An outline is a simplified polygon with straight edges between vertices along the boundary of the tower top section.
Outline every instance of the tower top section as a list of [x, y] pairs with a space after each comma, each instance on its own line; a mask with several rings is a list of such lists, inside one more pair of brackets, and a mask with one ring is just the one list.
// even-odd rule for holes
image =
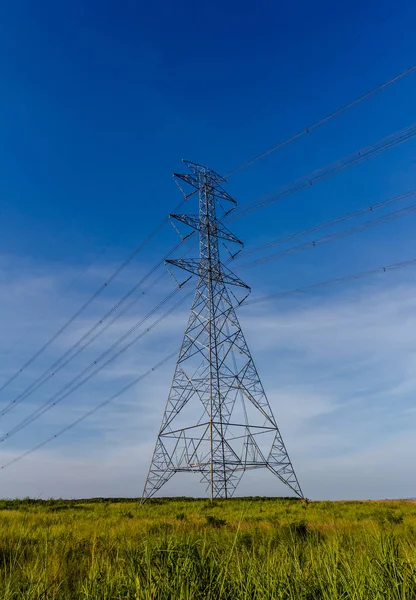
[[[224, 200], [231, 203], [231, 209], [225, 210], [225, 214], [227, 214], [236, 207], [237, 203], [220, 184], [226, 182], [226, 179], [214, 171], [202, 165], [185, 160], [182, 161], [188, 167], [189, 173], [182, 174], [178, 173], [173, 174], [176, 182], [187, 200], [197, 192], [203, 185], [209, 191], [210, 195], [220, 202]], [[182, 181], [192, 187], [192, 191], [187, 193], [180, 184], [178, 180]]]

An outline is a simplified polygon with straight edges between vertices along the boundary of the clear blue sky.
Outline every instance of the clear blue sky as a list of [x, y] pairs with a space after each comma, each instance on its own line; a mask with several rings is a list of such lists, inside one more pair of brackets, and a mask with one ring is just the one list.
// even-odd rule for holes
[[[79, 257], [95, 240], [121, 238], [133, 243], [177, 201], [169, 176], [183, 157], [208, 164], [219, 171], [227, 171], [409, 65], [416, 55], [413, 27], [416, 11], [413, 2], [315, 2], [213, 2], [208, 4], [189, 2], [76, 2], [23, 2], [3, 3], [0, 10], [1, 128], [0, 195], [3, 216], [1, 234], [5, 250]], [[407, 123], [402, 111], [411, 112], [411, 100], [405, 101], [410, 83], [404, 82], [363, 110], [351, 115], [352, 128], [342, 121], [342, 140], [329, 127], [313, 140], [313, 147], [293, 149], [294, 155], [279, 155], [235, 182], [232, 193], [245, 200], [274, 188], [296, 173], [324, 163]], [[58, 241], [50, 232], [64, 231]]]
[[[46, 302], [55, 298], [106, 242], [113, 242], [100, 264], [101, 272], [80, 281], [50, 321], [57, 325], [69, 316], [110, 270], [180, 201], [171, 177], [183, 158], [203, 163], [224, 174], [416, 62], [416, 4], [410, 1], [296, 2], [159, 2], [155, 3], [94, 1], [40, 2], [17, 1], [0, 6], [0, 250], [3, 303], [4, 357], [26, 321], [36, 321]], [[413, 75], [292, 145], [230, 178], [228, 190], [242, 204], [415, 122], [416, 79]], [[414, 140], [278, 204], [236, 222], [233, 228], [249, 247], [415, 188], [415, 145]], [[307, 255], [295, 257], [243, 274], [257, 293], [275, 291], [405, 259], [415, 255], [413, 217]], [[329, 370], [343, 381], [352, 375], [339, 372], [339, 361], [330, 367], [326, 354], [319, 364], [296, 362], [291, 380], [284, 365], [285, 356], [307, 356], [306, 348], [291, 348], [289, 340], [271, 353], [268, 346], [258, 348], [265, 378], [273, 388], [274, 359], [278, 356], [282, 377], [288, 386], [300, 381], [307, 369]], [[48, 326], [34, 333], [27, 346], [18, 346], [3, 371], [9, 374], [53, 331]], [[174, 237], [169, 231], [148, 249], [137, 269], [145, 268], [168, 249]], [[312, 399], [322, 409], [320, 424], [325, 423], [327, 390], [318, 389]], [[370, 366], [359, 393], [374, 394], [364, 386], [378, 378]], [[107, 447], [97, 432], [83, 430], [85, 445], [92, 439]], [[307, 309], [304, 304], [287, 317], [297, 324]], [[272, 321], [281, 317], [269, 307], [259, 314]], [[173, 347], [180, 342], [183, 323], [171, 334]], [[11, 482], [12, 493], [33, 493]], [[91, 493], [109, 491], [103, 479]], [[377, 297], [382, 315], [390, 300]], [[295, 447], [299, 430], [293, 427], [290, 448]], [[249, 328], [256, 316], [251, 313], [243, 323]], [[318, 302], [336, 302], [330, 292]], [[296, 452], [296, 461], [301, 462], [307, 448]], [[328, 341], [324, 334], [315, 341], [320, 347]], [[15, 447], [18, 452], [27, 440], [22, 436]], [[326, 494], [336, 497], [326, 479]], [[53, 494], [53, 486], [45, 482], [46, 493]], [[359, 495], [359, 483], [353, 483], [354, 495]], [[91, 397], [100, 399], [99, 385]], [[398, 278], [398, 287], [411, 285]], [[304, 411], [303, 399], [295, 411]], [[344, 331], [350, 327], [349, 319], [342, 326]], [[166, 386], [172, 368], [166, 370]]]

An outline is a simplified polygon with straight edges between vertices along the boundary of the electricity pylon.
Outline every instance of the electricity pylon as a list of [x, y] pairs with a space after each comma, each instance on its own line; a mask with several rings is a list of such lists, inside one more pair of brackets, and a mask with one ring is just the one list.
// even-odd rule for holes
[[[245, 298], [251, 289], [220, 261], [220, 242], [231, 253], [229, 246], [241, 249], [242, 244], [223, 224], [216, 216], [217, 204], [226, 216], [237, 204], [221, 186], [225, 180], [218, 174], [204, 166], [185, 161], [190, 173], [173, 175], [186, 198], [199, 194], [199, 215], [170, 215], [174, 221], [199, 232], [199, 259], [181, 259], [165, 261], [198, 277], [195, 294], [149, 471], [142, 496], [142, 502], [154, 495], [176, 472], [197, 472], [210, 491], [210, 498], [231, 498], [245, 470], [266, 467], [301, 498], [302, 492], [237, 318], [235, 310], [244, 299], [238, 301], [237, 290], [245, 291]], [[186, 182], [192, 191], [187, 195], [178, 181]], [[224, 211], [224, 203], [231, 207]]]

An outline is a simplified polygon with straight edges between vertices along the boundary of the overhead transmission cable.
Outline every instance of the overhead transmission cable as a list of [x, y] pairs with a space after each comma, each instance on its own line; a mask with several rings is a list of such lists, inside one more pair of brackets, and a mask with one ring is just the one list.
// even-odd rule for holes
[[[88, 271], [97, 261], [108, 249], [111, 245], [111, 242], [107, 242], [95, 255], [92, 259], [88, 264], [83, 266], [81, 270], [69, 284], [59, 293], [57, 297], [53, 299], [51, 303], [50, 303], [46, 312], [37, 319], [43, 321], [49, 316], [49, 312], [52, 307], [59, 303], [59, 302], [68, 292]], [[24, 334], [13, 343], [4, 354], [8, 354], [25, 339], [27, 335], [27, 330], [25, 334]], [[29, 331], [34, 329], [34, 326], [28, 328]]]
[[149, 369], [143, 373], [119, 391], [97, 405], [61, 429], [56, 433], [27, 451], [5, 463], [0, 468], [0, 469], [4, 469], [21, 460], [44, 446], [54, 440], [74, 427], [95, 413], [100, 409], [107, 405], [131, 389], [146, 377], [154, 372], [175, 356], [177, 355], [177, 350], [175, 350]]
[[304, 136], [353, 107], [382, 91], [391, 85], [399, 81], [407, 76], [416, 72], [416, 65], [414, 65], [392, 77], [375, 88], [368, 91], [347, 104], [330, 113], [323, 118], [282, 141], [268, 150], [256, 156], [224, 175], [226, 179], [264, 158]]
[[166, 258], [167, 258], [183, 244], [183, 240], [181, 240], [129, 290], [87, 331], [48, 368], [3, 408], [0, 413], [0, 417], [5, 415], [36, 391], [83, 351], [128, 310], [134, 304], [154, 286], [165, 276], [165, 272], [158, 278], [146, 289], [141, 292], [140, 296], [136, 298], [123, 310], [117, 314], [109, 321], [108, 320], [159, 268], [163, 265]]
[[[61, 429], [55, 434], [47, 438], [43, 441], [32, 448], [3, 464], [0, 469], [4, 469], [23, 459], [54, 440], [80, 423], [136, 385], [143, 379], [177, 355], [177, 350], [175, 350], [123, 388], [121, 390], [100, 403]], [[405, 268], [412, 266], [416, 266], [416, 258], [409, 260], [362, 272], [349, 275], [335, 279], [325, 281], [270, 295], [246, 301], [241, 305], [243, 307], [258, 303], [265, 301], [274, 300], [300, 293], [327, 286], [334, 285], [348, 281], [361, 279], [375, 275]]]
[[275, 300], [319, 288], [338, 284], [353, 280], [356, 280], [373, 276], [379, 274], [406, 268], [412, 266], [416, 266], [416, 258], [365, 271], [361, 272], [305, 286], [300, 287], [286, 291], [281, 292], [260, 297], [245, 301], [240, 307], [244, 307], [266, 301]]
[[[121, 299], [100, 320], [85, 333], [81, 336], [82, 337], [56, 361], [41, 375], [35, 380], [24, 390], [20, 393], [5, 407], [0, 411], [1, 418], [30, 396], [46, 383], [87, 348], [101, 335], [129, 310], [142, 296], [148, 293], [149, 289], [158, 283], [166, 274], [163, 272], [153, 283], [150, 287], [141, 292], [140, 296], [133, 297], [131, 302], [126, 305], [123, 310], [116, 314], [111, 320], [107, 321], [108, 317], [122, 304]], [[91, 335], [101, 324], [104, 326], [91, 336]], [[85, 344], [81, 345], [84, 340]]]
[[400, 201], [416, 194], [416, 190], [410, 190], [410, 191], [377, 203], [371, 205], [362, 209], [359, 209], [313, 227], [302, 230], [275, 240], [270, 241], [252, 248], [244, 249], [238, 254], [238, 258], [271, 248], [288, 242], [300, 237], [302, 237], [314, 233], [318, 231], [358, 217], [370, 212], [374, 212], [379, 209]]
[[412, 214], [416, 212], [416, 204], [379, 217], [327, 235], [308, 242], [302, 243], [273, 254], [253, 260], [253, 261], [236, 266], [235, 269], [243, 269], [248, 268], [288, 255], [310, 248], [339, 239], [384, 223]]
[[[51, 345], [55, 341], [59, 338], [62, 334], [92, 303], [116, 278], [160, 231], [168, 221], [168, 217], [165, 217], [159, 224], [135, 249], [113, 272], [110, 276], [89, 298], [40, 348], [10, 377], [0, 386], [0, 393], [5, 389]], [[175, 211], [181, 207], [185, 200], [182, 200], [175, 209]]]
[[229, 220], [237, 219], [247, 215], [254, 211], [265, 207], [284, 198], [310, 186], [337, 173], [372, 157], [398, 145], [416, 136], [416, 123], [390, 135], [347, 156], [314, 171], [286, 185], [271, 193], [244, 204], [230, 215]]
[[[90, 363], [87, 367], [48, 399], [39, 407], [21, 421], [0, 437], [0, 444], [32, 423], [45, 413], [61, 402], [71, 394], [78, 389], [132, 346], [156, 327], [160, 322], [166, 318], [188, 298], [193, 293], [190, 292], [184, 296], [161, 315], [150, 325], [144, 330], [118, 349], [117, 348], [130, 337], [148, 320], [153, 316], [181, 290], [181, 288], [176, 288], [171, 292], [134, 325], [96, 359]], [[115, 354], [111, 355], [114, 350], [118, 350]]]

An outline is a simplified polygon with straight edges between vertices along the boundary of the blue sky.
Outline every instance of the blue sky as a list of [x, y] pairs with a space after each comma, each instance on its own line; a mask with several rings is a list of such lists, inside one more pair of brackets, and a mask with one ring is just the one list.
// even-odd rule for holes
[[[413, 30], [416, 8], [412, 2], [288, 3], [273, 2], [145, 3], [79, 2], [36, 4], [19, 1], [0, 7], [0, 133], [0, 328], [0, 382], [14, 372], [89, 296], [142, 239], [175, 207], [181, 198], [170, 174], [182, 168], [181, 158], [203, 163], [224, 174], [416, 62], [416, 43]], [[415, 274], [411, 270], [242, 309], [240, 318], [306, 495], [313, 498], [412, 496], [413, 457], [415, 452], [414, 364], [416, 349], [410, 333], [415, 323]], [[139, 495], [173, 370], [171, 362], [155, 380], [149, 380], [59, 440], [1, 473], [3, 495]], [[411, 75], [309, 135], [230, 177], [227, 189], [242, 205], [415, 122], [416, 76]], [[229, 225], [249, 248], [415, 188], [416, 155], [414, 139], [402, 145]], [[240, 273], [256, 294], [271, 293], [416, 257], [413, 215], [347, 238]], [[0, 446], [3, 462], [27, 449], [121, 387], [179, 343], [186, 320], [186, 306], [91, 382], [34, 425]], [[167, 227], [60, 339], [0, 396], [5, 404], [29, 384], [175, 243], [175, 232]], [[52, 381], [0, 422], [4, 433], [97, 355], [174, 286], [168, 276], [148, 292], [120, 321]], [[286, 493], [271, 480], [258, 474], [264, 493]], [[186, 488], [175, 478], [168, 493], [181, 493]], [[240, 491], [250, 490], [249, 478]], [[410, 198], [396, 208], [414, 203]]]

